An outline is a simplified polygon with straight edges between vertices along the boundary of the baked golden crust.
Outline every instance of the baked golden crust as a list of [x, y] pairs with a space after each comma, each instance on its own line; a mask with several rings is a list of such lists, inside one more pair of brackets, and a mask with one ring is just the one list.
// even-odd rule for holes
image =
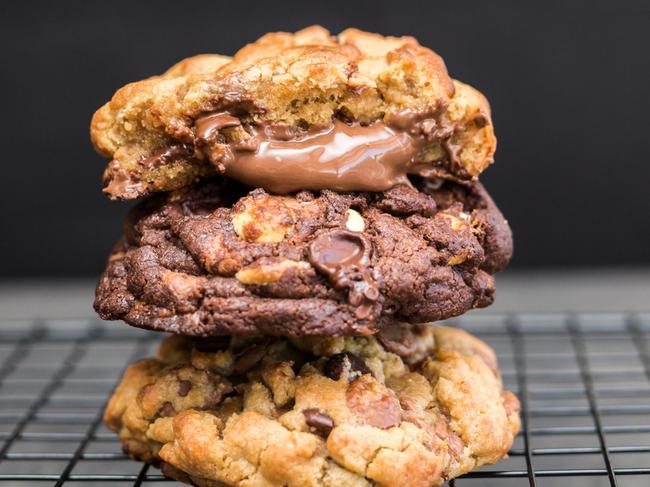
[[[198, 150], [194, 122], [201, 114], [228, 109], [244, 123], [281, 122], [299, 128], [329, 124], [335, 116], [364, 123], [386, 120], [408, 109], [422, 112], [436, 111], [440, 126], [451, 127], [451, 141], [461, 148], [452, 161], [440, 142], [433, 142], [423, 153], [423, 160], [431, 164], [436, 176], [460, 179], [473, 178], [491, 163], [496, 145], [488, 103], [480, 93], [448, 76], [443, 60], [431, 50], [421, 46], [411, 37], [386, 37], [349, 28], [334, 38], [323, 27], [313, 26], [295, 33], [271, 33], [246, 46], [231, 58], [215, 55], [200, 55], [181, 61], [162, 75], [129, 84], [118, 90], [110, 101], [96, 112], [91, 123], [91, 138], [97, 150], [103, 155], [112, 159], [104, 175], [105, 190], [112, 198], [131, 199], [156, 191], [176, 189], [192, 183], [199, 177], [223, 171], [221, 164], [207, 157]], [[169, 147], [184, 146], [186, 154], [150, 164], [142, 162]], [[230, 142], [248, 136], [245, 132], [227, 129], [222, 135]]]
[[342, 487], [355, 486], [418, 487], [434, 486], [487, 463], [494, 463], [506, 455], [519, 428], [518, 401], [511, 393], [502, 390], [494, 354], [486, 344], [458, 329], [424, 325], [396, 325], [392, 330], [370, 337], [341, 337], [294, 339], [234, 339], [220, 343], [199, 342], [196, 349], [186, 337], [174, 336], [164, 342], [157, 358], [144, 359], [128, 368], [103, 417], [109, 427], [118, 433], [126, 451], [139, 460], [162, 462], [164, 474], [201, 486], [295, 486]]

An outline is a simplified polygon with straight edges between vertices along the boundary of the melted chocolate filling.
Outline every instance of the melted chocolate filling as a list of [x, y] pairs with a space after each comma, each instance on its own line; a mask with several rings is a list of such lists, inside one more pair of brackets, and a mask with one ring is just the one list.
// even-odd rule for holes
[[[199, 149], [198, 158], [206, 158], [226, 175], [251, 187], [261, 187], [273, 193], [288, 193], [303, 190], [365, 191], [382, 192], [400, 184], [409, 184], [408, 175], [430, 176], [437, 170], [435, 166], [422, 160], [422, 150], [432, 142], [438, 141], [446, 150], [450, 161], [456, 164], [461, 147], [451, 143], [455, 127], [445, 126], [439, 122], [440, 109], [420, 110], [407, 109], [399, 113], [388, 116], [386, 120], [364, 125], [357, 122], [347, 123], [337, 119], [327, 126], [314, 126], [305, 131], [296, 131], [286, 123], [278, 122], [243, 126], [240, 120], [226, 111], [209, 113], [197, 119], [194, 126], [196, 145]], [[221, 129], [237, 128], [241, 130], [236, 142], [229, 143], [219, 136]]]

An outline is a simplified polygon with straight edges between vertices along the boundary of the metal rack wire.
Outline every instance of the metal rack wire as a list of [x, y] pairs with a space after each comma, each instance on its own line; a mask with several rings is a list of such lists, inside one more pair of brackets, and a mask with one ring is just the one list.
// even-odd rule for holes
[[[477, 486], [650, 486], [650, 314], [592, 314], [496, 315], [483, 312], [453, 321], [487, 341], [498, 353], [505, 384], [521, 399], [523, 428], [508, 459], [450, 482], [454, 487]], [[101, 424], [101, 410], [126, 364], [153, 352], [162, 336], [124, 326], [91, 321], [0, 322], [0, 486], [80, 485], [169, 486], [175, 484], [150, 467], [129, 460], [121, 451], [118, 439]]]

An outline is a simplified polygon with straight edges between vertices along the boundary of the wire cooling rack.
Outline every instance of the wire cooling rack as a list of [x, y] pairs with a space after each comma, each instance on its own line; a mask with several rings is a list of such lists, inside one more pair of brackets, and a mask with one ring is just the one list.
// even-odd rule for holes
[[[505, 386], [517, 394], [522, 402], [522, 428], [508, 459], [451, 482], [454, 487], [479, 486], [650, 486], [650, 314], [580, 314], [508, 315], [478, 314], [453, 321], [487, 341], [498, 352]], [[125, 365], [154, 352], [162, 335], [137, 330], [121, 324], [83, 321], [0, 322], [0, 486], [60, 486], [64, 484], [134, 486], [175, 485], [153, 468], [130, 460], [122, 453], [118, 440], [101, 423], [101, 412]]]

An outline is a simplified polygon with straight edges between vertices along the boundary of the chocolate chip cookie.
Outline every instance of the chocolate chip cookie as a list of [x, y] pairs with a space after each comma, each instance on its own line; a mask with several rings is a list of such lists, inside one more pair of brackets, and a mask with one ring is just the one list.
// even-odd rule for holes
[[195, 336], [226, 335], [284, 335], [288, 336], [369, 334], [396, 320], [414, 323], [448, 318], [491, 303], [494, 296], [493, 274], [505, 266], [513, 252], [510, 228], [484, 189], [478, 182], [468, 186], [440, 180], [419, 180], [413, 185], [400, 185], [382, 193], [343, 193], [324, 190], [319, 192], [305, 191], [289, 196], [270, 194], [261, 189], [250, 191], [237, 183], [219, 178], [179, 191], [157, 195], [141, 203], [131, 213], [125, 227], [125, 238], [116, 245], [97, 287], [95, 308], [103, 319], [122, 319], [135, 326]]
[[496, 144], [488, 102], [478, 91], [449, 77], [443, 59], [411, 37], [387, 37], [349, 28], [335, 37], [321, 27], [313, 26], [296, 33], [269, 33], [232, 56], [204, 55], [184, 60], [163, 74], [126, 85], [95, 113], [91, 125], [91, 136], [96, 149], [111, 160], [104, 174], [104, 190], [111, 198], [132, 199], [158, 191], [175, 190], [208, 175], [223, 174], [251, 186], [277, 193], [303, 190], [384, 191], [404, 182], [408, 174], [471, 181], [492, 162]]
[[494, 353], [487, 345], [461, 330], [427, 325], [397, 325], [370, 337], [295, 338], [237, 337], [195, 341], [176, 335], [164, 341], [157, 357], [141, 360], [128, 368], [103, 417], [108, 426], [119, 434], [125, 451], [134, 458], [157, 463], [166, 475], [199, 486], [371, 487], [429, 487], [505, 457], [519, 428], [519, 401], [509, 392], [502, 389]]

